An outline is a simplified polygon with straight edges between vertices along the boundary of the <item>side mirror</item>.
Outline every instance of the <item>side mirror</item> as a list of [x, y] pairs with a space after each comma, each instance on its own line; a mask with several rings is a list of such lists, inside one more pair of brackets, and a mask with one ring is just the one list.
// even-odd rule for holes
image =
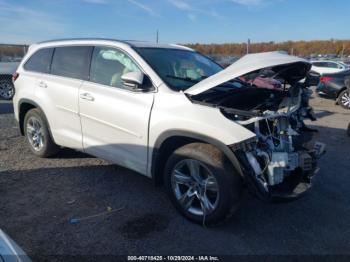
[[142, 89], [143, 84], [145, 75], [141, 72], [129, 72], [121, 76], [122, 82], [123, 80], [123, 85], [129, 88], [134, 89]]

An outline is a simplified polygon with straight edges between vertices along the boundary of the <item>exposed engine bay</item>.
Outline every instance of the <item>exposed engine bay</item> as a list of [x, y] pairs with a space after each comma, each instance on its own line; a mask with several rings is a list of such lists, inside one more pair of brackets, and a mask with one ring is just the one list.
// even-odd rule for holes
[[317, 171], [317, 160], [325, 151], [325, 144], [318, 142], [314, 142], [313, 138], [317, 130], [309, 128], [304, 124], [304, 119], [316, 120], [309, 103], [309, 99], [312, 93], [308, 88], [307, 78], [303, 84], [296, 81], [285, 82], [284, 88], [278, 89], [268, 89], [255, 87], [236, 79], [190, 98], [193, 102], [216, 107], [220, 109], [223, 115], [248, 129], [256, 134], [256, 138], [229, 146], [236, 152], [243, 166], [245, 173], [249, 173], [255, 184], [259, 195], [287, 195], [291, 197], [304, 190], [300, 185], [307, 187], [313, 174]]

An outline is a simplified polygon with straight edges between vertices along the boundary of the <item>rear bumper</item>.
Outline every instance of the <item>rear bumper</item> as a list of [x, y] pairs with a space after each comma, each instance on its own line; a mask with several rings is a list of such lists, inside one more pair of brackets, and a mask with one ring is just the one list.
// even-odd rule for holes
[[338, 89], [333, 87], [332, 85], [321, 82], [321, 84], [320, 82], [316, 88], [316, 92], [320, 95], [326, 96], [332, 98], [337, 98], [337, 95], [339, 91]]

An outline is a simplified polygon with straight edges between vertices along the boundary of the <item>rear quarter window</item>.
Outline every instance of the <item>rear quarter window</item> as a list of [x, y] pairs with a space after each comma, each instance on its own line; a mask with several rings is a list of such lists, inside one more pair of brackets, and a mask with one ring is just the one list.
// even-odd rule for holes
[[23, 66], [25, 70], [34, 72], [45, 73], [49, 73], [50, 69], [51, 60], [54, 48], [44, 48], [46, 49], [41, 49], [34, 53]]
[[339, 69], [342, 67], [336, 63], [328, 62], [327, 65], [327, 67], [332, 68]]
[[59, 47], [55, 48], [55, 50], [52, 61], [51, 70], [51, 74], [61, 76], [86, 80], [88, 80], [89, 76], [89, 69], [91, 54], [93, 48], [88, 46], [74, 46], [72, 47]]
[[320, 67], [326, 67], [326, 64], [322, 62], [315, 62], [311, 64], [315, 65], [313, 66]]

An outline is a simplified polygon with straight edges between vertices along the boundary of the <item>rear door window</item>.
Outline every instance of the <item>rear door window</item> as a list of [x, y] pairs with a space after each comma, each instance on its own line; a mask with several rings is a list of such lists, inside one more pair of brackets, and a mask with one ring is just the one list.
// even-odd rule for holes
[[53, 52], [54, 48], [44, 48], [46, 49], [41, 49], [34, 53], [24, 65], [24, 69], [29, 71], [43, 73], [49, 73], [50, 69], [50, 66]]
[[55, 48], [55, 51], [53, 57], [51, 68], [51, 74], [61, 76], [86, 80], [88, 80], [89, 73], [89, 69], [91, 54], [93, 48], [89, 46], [71, 46], [69, 47], [59, 47]]

